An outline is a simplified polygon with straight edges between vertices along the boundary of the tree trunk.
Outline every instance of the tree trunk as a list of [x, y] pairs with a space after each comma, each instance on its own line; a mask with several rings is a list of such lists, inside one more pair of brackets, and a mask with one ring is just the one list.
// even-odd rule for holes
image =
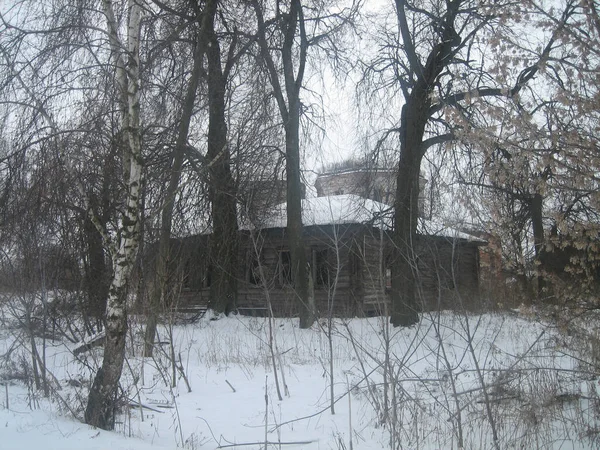
[[299, 98], [289, 102], [289, 120], [286, 126], [286, 145], [287, 211], [287, 239], [290, 251], [294, 288], [299, 308], [300, 328], [308, 328], [314, 323], [315, 315], [314, 295], [309, 290], [309, 268], [303, 234], [302, 211], [302, 186], [300, 168], [299, 133]]
[[[106, 321], [106, 335], [102, 365], [97, 372], [90, 390], [84, 418], [86, 423], [108, 431], [114, 429], [115, 416], [118, 406], [118, 388], [124, 362], [127, 325], [127, 318], [125, 305], [127, 296], [127, 285], [113, 282], [108, 301], [108, 313]], [[123, 268], [118, 268], [117, 272], [122, 272]]]
[[[300, 89], [302, 85], [308, 47], [308, 42], [305, 27], [301, 0], [291, 0], [288, 13], [278, 17], [280, 26], [279, 32], [283, 42], [280, 47], [283, 76], [280, 81], [280, 74], [271, 55], [273, 49], [266, 40], [264, 16], [259, 2], [254, 0], [253, 5], [258, 21], [258, 40], [261, 50], [261, 55], [266, 66], [284, 126], [286, 138], [287, 222], [287, 234], [296, 299], [299, 307], [301, 328], [309, 328], [315, 321], [314, 293], [310, 289], [309, 277], [310, 273], [303, 236], [302, 211], [302, 185], [301, 181], [299, 132], [300, 122]], [[300, 40], [297, 46], [296, 33], [299, 29]], [[298, 66], [294, 69], [295, 61]]]
[[207, 22], [213, 21], [216, 8], [217, 0], [207, 1], [203, 15], [199, 18], [200, 28], [198, 32], [192, 71], [188, 84], [186, 95], [183, 105], [175, 147], [173, 151], [170, 172], [170, 177], [161, 214], [161, 224], [158, 254], [154, 276], [154, 285], [150, 297], [150, 303], [146, 312], [147, 316], [145, 335], [145, 347], [144, 352], [145, 356], [152, 356], [159, 314], [167, 304], [167, 294], [171, 278], [170, 265], [170, 246], [173, 212], [176, 194], [179, 187], [184, 156], [199, 83], [206, 44]]
[[214, 13], [207, 23], [210, 42], [207, 48], [208, 70], [209, 123], [207, 156], [209, 167], [209, 198], [211, 203], [213, 231], [209, 244], [209, 252], [211, 265], [210, 305], [216, 312], [228, 314], [236, 308], [237, 282], [238, 233], [235, 183], [231, 171], [231, 162], [227, 136], [227, 127], [225, 113], [226, 78], [221, 65], [221, 51], [217, 37], [214, 32]]
[[395, 207], [394, 232], [393, 236], [395, 253], [392, 266], [391, 304], [390, 321], [395, 326], [409, 326], [418, 322], [419, 303], [417, 297], [416, 283], [418, 275], [415, 254], [415, 245], [417, 236], [419, 184], [420, 166], [423, 154], [421, 148], [425, 126], [427, 122], [428, 100], [422, 97], [427, 96], [427, 91], [418, 83], [413, 90], [409, 99], [403, 108], [400, 141], [400, 159], [398, 168]]
[[[290, 248], [290, 254], [295, 292], [299, 309], [299, 327], [305, 329], [311, 327], [315, 320], [315, 303], [310, 281], [310, 267], [307, 258], [303, 234], [302, 211], [302, 187], [300, 165], [300, 143], [299, 139], [300, 119], [300, 88], [302, 84], [308, 44], [304, 22], [302, 6], [300, 0], [291, 0], [289, 16], [285, 18], [284, 41], [282, 48], [282, 56], [283, 70], [287, 100], [287, 115], [283, 114], [286, 137], [287, 220], [288, 244]], [[296, 75], [294, 79], [294, 49], [296, 28], [300, 33], [300, 42], [298, 50], [298, 66]]]
[[118, 387], [123, 365], [125, 353], [125, 343], [127, 327], [127, 315], [126, 306], [129, 276], [133, 267], [139, 243], [139, 223], [138, 219], [139, 203], [139, 188], [142, 170], [140, 162], [141, 150], [141, 145], [138, 134], [138, 138], [132, 138], [132, 155], [130, 162], [127, 205], [124, 214], [122, 235], [117, 252], [114, 258], [114, 272], [107, 303], [106, 320], [106, 336], [102, 366], [98, 370], [88, 397], [88, 402], [85, 413], [85, 422], [96, 427], [109, 430], [114, 428], [114, 418], [117, 405]]
[[538, 192], [532, 196], [530, 203], [530, 209], [533, 233], [534, 240], [535, 262], [535, 271], [537, 279], [537, 293], [538, 299], [542, 296], [544, 288], [546, 287], [544, 276], [544, 270], [542, 252], [544, 245], [543, 211], [543, 198]]
[[87, 263], [84, 268], [84, 285], [87, 292], [88, 302], [86, 306], [86, 317], [92, 317], [95, 321], [95, 331], [99, 331], [101, 325], [105, 314], [110, 283], [110, 270], [105, 257], [104, 248], [101, 235], [92, 222], [88, 217], [83, 217], [83, 232], [86, 245], [86, 255]]
[[396, 0], [396, 11], [400, 32], [405, 41], [405, 49], [414, 81], [402, 110], [399, 135], [400, 139], [400, 159], [398, 168], [395, 207], [395, 226], [393, 236], [396, 254], [392, 266], [391, 308], [390, 321], [395, 326], [409, 326], [418, 322], [419, 303], [416, 290], [418, 273], [416, 265], [415, 248], [419, 210], [418, 200], [419, 194], [419, 178], [421, 162], [425, 151], [423, 140], [426, 126], [431, 116], [431, 93], [441, 72], [451, 61], [452, 49], [461, 42], [454, 28], [454, 23], [461, 1], [447, 3], [447, 9], [439, 42], [433, 46], [423, 67], [411, 40], [411, 31], [407, 24], [405, 15], [406, 1]]
[[106, 338], [102, 365], [97, 372], [89, 394], [85, 415], [85, 423], [104, 429], [113, 429], [117, 402], [119, 382], [122, 371], [125, 354], [125, 343], [127, 327], [127, 312], [126, 307], [129, 276], [134, 265], [139, 243], [140, 190], [142, 177], [142, 160], [140, 126], [139, 61], [139, 36], [141, 23], [142, 9], [134, 0], [130, 0], [127, 33], [127, 46], [118, 40], [118, 27], [111, 0], [103, 0], [103, 7], [107, 22], [108, 35], [112, 54], [116, 64], [116, 82], [120, 91], [120, 104], [122, 116], [123, 144], [123, 180], [127, 190], [125, 203], [121, 219], [121, 232], [113, 248], [113, 274], [107, 302], [106, 323]]

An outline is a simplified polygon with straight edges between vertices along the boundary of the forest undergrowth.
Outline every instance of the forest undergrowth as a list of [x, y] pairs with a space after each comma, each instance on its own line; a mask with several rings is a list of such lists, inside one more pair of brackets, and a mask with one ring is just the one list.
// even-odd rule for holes
[[[320, 320], [309, 330], [299, 329], [297, 319], [206, 316], [195, 323], [183, 323], [177, 317], [166, 317], [152, 358], [143, 357], [143, 322], [140, 317], [130, 317], [126, 364], [121, 381], [116, 431], [150, 444], [173, 445], [189, 449], [222, 448], [236, 444], [248, 448], [325, 448], [340, 449], [361, 448], [420, 449], [451, 448], [597, 448], [600, 442], [600, 318], [595, 311], [567, 320], [546, 315], [539, 309], [524, 308], [482, 315], [450, 312], [423, 313], [419, 324], [410, 328], [392, 328], [384, 318]], [[62, 316], [55, 322], [40, 323], [35, 314], [25, 321], [22, 310], [4, 303], [0, 325], [0, 405], [2, 410], [45, 411], [81, 422], [89, 388], [101, 360], [102, 347], [72, 341], [82, 327], [75, 317]]]

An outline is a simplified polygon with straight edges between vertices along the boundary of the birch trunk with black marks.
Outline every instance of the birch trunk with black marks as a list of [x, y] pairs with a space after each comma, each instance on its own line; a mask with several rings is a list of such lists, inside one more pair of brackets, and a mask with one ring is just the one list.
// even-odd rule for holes
[[129, 277], [134, 264], [139, 244], [140, 191], [142, 176], [142, 149], [140, 131], [139, 60], [139, 48], [142, 7], [133, 0], [128, 1], [128, 17], [126, 45], [120, 40], [118, 32], [119, 28], [111, 0], [103, 0], [102, 5], [106, 20], [111, 53], [115, 68], [115, 79], [120, 95], [119, 101], [122, 117], [122, 141], [123, 182], [126, 188], [126, 198], [121, 217], [121, 228], [112, 246], [113, 272], [107, 303], [106, 318], [106, 339], [102, 364], [97, 373], [90, 391], [85, 412], [85, 422], [96, 427], [109, 430], [114, 428], [120, 379], [124, 362], [127, 325], [127, 298]]

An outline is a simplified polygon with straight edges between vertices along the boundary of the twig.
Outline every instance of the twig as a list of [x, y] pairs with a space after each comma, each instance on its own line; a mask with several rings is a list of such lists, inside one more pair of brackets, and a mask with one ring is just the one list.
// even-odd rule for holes
[[160, 413], [164, 413], [164, 412], [141, 403], [136, 401], [132, 399], [129, 399], [129, 404], [130, 406], [144, 408], [154, 412]]
[[[179, 358], [177, 368], [184, 380], [187, 388], [189, 393], [193, 392], [190, 385], [182, 363], [181, 353], [178, 354]], [[235, 393], [235, 388], [234, 391]]]
[[314, 439], [309, 441], [302, 441], [280, 442], [272, 442], [268, 441], [263, 443], [263, 442], [236, 443], [232, 444], [220, 445], [215, 449], [230, 448], [240, 446], [249, 446], [260, 445], [265, 443], [268, 445], [307, 445], [316, 442]]
[[[140, 417], [142, 422], [144, 422], [144, 419], [143, 408], [141, 405], [141, 398], [140, 391], [138, 387], [138, 382], [137, 384], [138, 377], [136, 377], [130, 364], [128, 358], [125, 358], [125, 361], [128, 367], [134, 381], [134, 385], [136, 390], [136, 393], [138, 400], [140, 412]], [[143, 358], [142, 360], [142, 365], [143, 363]]]
[[265, 380], [265, 427], [264, 434], [265, 432], [264, 441], [264, 450], [267, 450], [268, 446], [268, 389], [268, 383], [267, 385], [268, 379], [268, 375], [266, 375]]
[[226, 378], [225, 381], [232, 390], [235, 394], [236, 392], [236, 390], [232, 385]]
[[349, 428], [349, 450], [353, 450], [353, 446], [352, 435], [353, 431], [352, 424], [352, 414], [350, 388], [350, 384], [347, 373], [346, 375], [347, 386], [348, 392], [348, 406]]
[[[312, 414], [297, 418], [286, 421], [278, 424], [273, 427], [270, 431], [272, 432], [285, 425], [296, 422], [312, 418], [317, 416], [330, 409], [330, 406], [329, 406], [316, 412]], [[361, 382], [369, 379], [370, 375], [374, 373], [374, 372], [380, 368], [377, 366], [368, 373], [364, 375], [364, 376], [361, 380], [354, 384], [354, 387], [357, 387]], [[347, 395], [349, 395], [350, 391], [347, 391], [339, 396], [334, 402], [334, 404], [343, 399]]]

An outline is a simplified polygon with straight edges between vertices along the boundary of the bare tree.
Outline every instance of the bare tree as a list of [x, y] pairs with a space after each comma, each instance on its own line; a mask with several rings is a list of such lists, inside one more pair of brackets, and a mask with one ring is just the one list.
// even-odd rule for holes
[[[301, 97], [309, 52], [309, 48], [320, 46], [326, 48], [325, 42], [332, 42], [336, 36], [351, 20], [356, 11], [357, 5], [353, 2], [350, 6], [336, 10], [336, 5], [313, 3], [304, 3], [300, 0], [292, 0], [288, 2], [263, 3], [253, 0], [252, 5], [256, 14], [258, 31], [258, 43], [260, 50], [260, 58], [265, 67], [275, 97], [285, 133], [285, 168], [287, 187], [287, 226], [286, 230], [292, 265], [294, 284], [300, 312], [300, 328], [308, 328], [313, 324], [315, 317], [314, 295], [311, 291], [309, 279], [311, 275], [303, 237], [302, 212], [302, 202], [300, 122], [303, 111]], [[335, 53], [336, 45], [332, 43], [331, 47]], [[310, 11], [310, 16], [305, 16], [306, 11]]]
[[121, 116], [123, 173], [123, 182], [127, 188], [124, 207], [122, 211], [120, 232], [112, 247], [112, 254], [114, 270], [107, 303], [106, 326], [106, 336], [102, 366], [98, 370], [89, 394], [85, 415], [86, 423], [105, 429], [113, 429], [119, 382], [124, 362], [127, 325], [127, 313], [126, 308], [129, 276], [133, 267], [139, 244], [140, 191], [142, 178], [142, 147], [140, 131], [140, 62], [139, 57], [141, 21], [143, 13], [142, 6], [133, 0], [127, 3], [128, 13], [125, 39], [119, 34], [120, 24], [115, 13], [115, 5], [109, 0], [104, 0], [102, 5], [106, 21], [106, 29], [112, 58], [115, 68], [115, 81], [119, 95], [118, 103]]
[[[208, 93], [209, 115], [209, 125], [207, 147], [207, 157], [209, 161], [209, 197], [211, 202], [213, 231], [210, 243], [210, 256], [213, 266], [210, 290], [211, 305], [215, 311], [227, 314], [235, 309], [237, 293], [237, 265], [239, 243], [237, 217], [237, 191], [232, 172], [231, 150], [228, 140], [228, 133], [226, 116], [227, 86], [232, 70], [242, 54], [247, 48], [247, 43], [238, 49], [239, 34], [234, 31], [225, 58], [222, 56], [220, 37], [216, 30], [215, 12], [208, 22], [207, 29], [209, 39], [207, 54], [207, 72], [206, 77]], [[230, 25], [223, 16], [223, 28], [228, 29]], [[224, 58], [226, 64], [221, 63]], [[225, 40], [221, 35], [221, 41]]]
[[419, 306], [416, 300], [416, 275], [412, 269], [415, 265], [411, 258], [417, 237], [419, 182], [421, 163], [426, 152], [435, 145], [457, 139], [463, 129], [473, 125], [474, 112], [482, 107], [472, 98], [503, 97], [515, 97], [535, 76], [552, 50], [556, 39], [569, 15], [569, 7], [556, 25], [549, 41], [525, 68], [519, 72], [512, 84], [507, 78], [500, 86], [489, 74], [488, 62], [483, 58], [476, 59], [473, 55], [485, 53], [479, 46], [480, 38], [503, 28], [507, 19], [522, 13], [506, 14], [513, 4], [496, 2], [484, 3], [467, 0], [449, 0], [437, 2], [396, 0], [394, 4], [396, 28], [385, 34], [383, 39], [384, 55], [379, 55], [367, 69], [368, 77], [375, 77], [384, 86], [391, 86], [401, 94], [403, 104], [397, 126], [388, 129], [379, 143], [396, 134], [399, 142], [399, 158], [395, 202], [394, 242], [396, 250], [393, 262], [391, 298], [392, 304], [390, 321], [396, 326], [407, 326], [417, 322]]
[[[506, 268], [522, 282], [527, 298], [553, 298], [555, 281], [566, 282], [555, 276], [565, 269], [579, 275], [575, 284], [567, 282], [571, 291], [580, 294], [590, 287], [598, 262], [598, 254], [589, 243], [598, 232], [597, 225], [598, 211], [593, 199], [598, 186], [596, 153], [597, 143], [589, 126], [598, 121], [598, 109], [591, 100], [598, 92], [594, 79], [598, 72], [594, 62], [599, 56], [592, 9], [579, 2], [566, 1], [559, 4], [563, 9], [549, 8], [534, 1], [525, 3], [530, 21], [522, 29], [535, 25], [553, 36], [549, 43], [553, 46], [536, 75], [537, 80], [512, 97], [491, 102], [478, 130], [464, 132], [463, 146], [472, 156], [468, 170], [457, 174], [461, 183], [481, 189], [480, 205], [485, 206], [485, 219], [496, 234], [502, 237]], [[505, 60], [508, 48], [511, 58], [524, 60], [538, 57], [534, 50], [522, 42], [522, 33], [505, 35], [501, 45], [491, 47], [499, 60]], [[498, 75], [506, 78], [503, 68]]]
[[[301, 0], [291, 0], [288, 11], [280, 10], [283, 5], [277, 4], [274, 18], [275, 30], [282, 41], [281, 47], [272, 48], [267, 39], [267, 25], [265, 21], [265, 9], [255, 0], [253, 4], [257, 19], [261, 57], [267, 69], [284, 127], [286, 139], [285, 146], [287, 190], [287, 235], [290, 252], [294, 283], [300, 311], [300, 328], [308, 328], [313, 324], [315, 315], [314, 296], [309, 290], [309, 270], [303, 238], [302, 215], [302, 188], [300, 166], [300, 117], [301, 111], [300, 96], [305, 70], [308, 45]], [[275, 62], [280, 60], [282, 67], [281, 72]], [[297, 62], [294, 59], [294, 52], [298, 52]]]
[[208, 1], [204, 9], [196, 8], [195, 12], [195, 18], [191, 19], [184, 15], [186, 20], [196, 22], [197, 28], [195, 35], [195, 47], [193, 53], [193, 66], [188, 81], [177, 129], [176, 141], [171, 156], [170, 173], [163, 204], [161, 208], [161, 218], [158, 255], [156, 261], [154, 280], [154, 286], [148, 311], [147, 322], [145, 334], [145, 355], [152, 356], [154, 340], [160, 309], [165, 305], [171, 277], [169, 267], [171, 259], [170, 250], [170, 242], [172, 230], [173, 214], [176, 196], [179, 188], [184, 159], [188, 145], [188, 134], [196, 103], [197, 92], [200, 81], [204, 55], [208, 38], [208, 30], [214, 20], [217, 1]]

